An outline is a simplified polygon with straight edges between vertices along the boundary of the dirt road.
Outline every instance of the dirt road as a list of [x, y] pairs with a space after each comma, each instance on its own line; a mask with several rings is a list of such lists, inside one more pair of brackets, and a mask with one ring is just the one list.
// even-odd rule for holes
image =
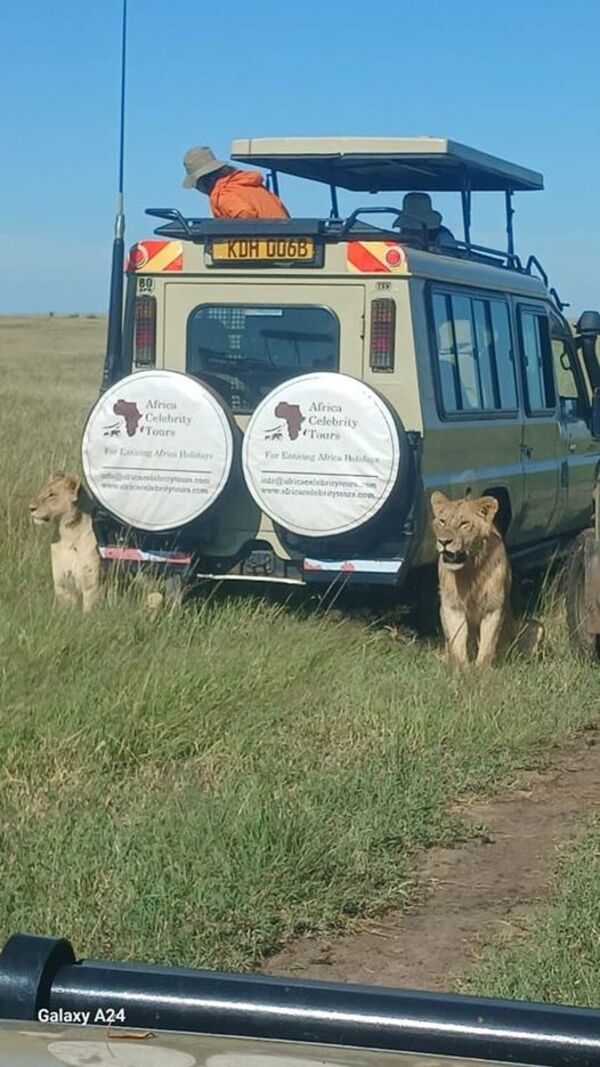
[[325, 940], [304, 937], [269, 959], [263, 969], [270, 974], [428, 990], [450, 990], [469, 967], [479, 946], [494, 934], [498, 925], [522, 914], [543, 896], [551, 878], [557, 846], [575, 837], [584, 817], [600, 809], [600, 734], [589, 730], [571, 747], [555, 753], [551, 766], [544, 771], [526, 770], [519, 773], [510, 792], [492, 801], [460, 808], [460, 815], [482, 831], [476, 838], [457, 847], [433, 849], [424, 854], [417, 878], [426, 898], [423, 904], [404, 914], [391, 914], [351, 935]]

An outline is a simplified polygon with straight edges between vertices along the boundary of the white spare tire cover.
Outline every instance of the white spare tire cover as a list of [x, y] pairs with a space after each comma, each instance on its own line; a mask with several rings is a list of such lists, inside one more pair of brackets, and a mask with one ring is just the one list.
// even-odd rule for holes
[[288, 531], [307, 537], [335, 536], [355, 530], [370, 521], [387, 501], [397, 481], [400, 459], [400, 439], [392, 414], [383, 400], [362, 381], [343, 375], [323, 372], [305, 375], [286, 382], [269, 394], [255, 410], [245, 434], [242, 454], [244, 475], [250, 492], [258, 505], [272, 520]]
[[125, 524], [146, 531], [173, 530], [196, 519], [215, 503], [226, 485], [231, 469], [233, 453], [233, 433], [225, 407], [215, 394], [194, 378], [173, 371], [151, 370], [133, 374], [121, 380], [102, 395], [89, 416], [82, 440], [82, 460], [86, 482], [96, 500]]

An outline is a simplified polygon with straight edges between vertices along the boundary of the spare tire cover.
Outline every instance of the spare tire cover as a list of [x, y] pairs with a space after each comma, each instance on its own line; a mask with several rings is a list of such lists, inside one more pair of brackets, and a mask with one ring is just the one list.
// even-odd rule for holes
[[150, 370], [133, 374], [121, 380], [103, 394], [89, 415], [82, 441], [82, 462], [87, 485], [98, 502], [125, 524], [146, 531], [160, 531], [178, 528], [198, 518], [213, 505], [224, 489], [231, 471], [233, 452], [233, 432], [229, 416], [223, 404], [213, 392], [194, 378], [174, 371]]
[[380, 396], [361, 381], [344, 375], [323, 372], [306, 375], [287, 381], [268, 395], [256, 409], [245, 433], [242, 456], [244, 474], [250, 492], [261, 509], [284, 529], [302, 536], [315, 537], [334, 536], [355, 530], [370, 521], [381, 509], [394, 489], [399, 471], [401, 442], [392, 413]]

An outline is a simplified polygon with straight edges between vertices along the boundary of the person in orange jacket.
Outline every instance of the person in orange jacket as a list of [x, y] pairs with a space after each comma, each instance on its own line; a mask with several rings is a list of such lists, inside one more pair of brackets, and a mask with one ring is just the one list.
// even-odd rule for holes
[[238, 170], [223, 162], [216, 159], [209, 147], [195, 147], [188, 151], [183, 159], [186, 175], [183, 184], [183, 188], [195, 188], [209, 196], [210, 205], [213, 216], [217, 218], [253, 218], [276, 219], [289, 218], [289, 213], [279, 198], [267, 189], [260, 172]]

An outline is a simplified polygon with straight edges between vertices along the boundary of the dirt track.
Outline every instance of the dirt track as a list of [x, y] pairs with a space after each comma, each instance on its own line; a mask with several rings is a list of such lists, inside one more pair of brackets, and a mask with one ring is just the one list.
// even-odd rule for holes
[[478, 947], [494, 933], [498, 924], [521, 914], [542, 896], [552, 875], [556, 846], [575, 837], [583, 819], [600, 808], [600, 733], [588, 731], [570, 748], [555, 753], [551, 767], [545, 771], [523, 770], [509, 793], [490, 802], [459, 809], [462, 816], [482, 830], [477, 838], [454, 848], [436, 848], [425, 853], [417, 878], [426, 895], [425, 903], [406, 913], [392, 914], [354, 934], [327, 940], [304, 937], [269, 959], [263, 969], [270, 974], [428, 990], [449, 990], [468, 969]]

